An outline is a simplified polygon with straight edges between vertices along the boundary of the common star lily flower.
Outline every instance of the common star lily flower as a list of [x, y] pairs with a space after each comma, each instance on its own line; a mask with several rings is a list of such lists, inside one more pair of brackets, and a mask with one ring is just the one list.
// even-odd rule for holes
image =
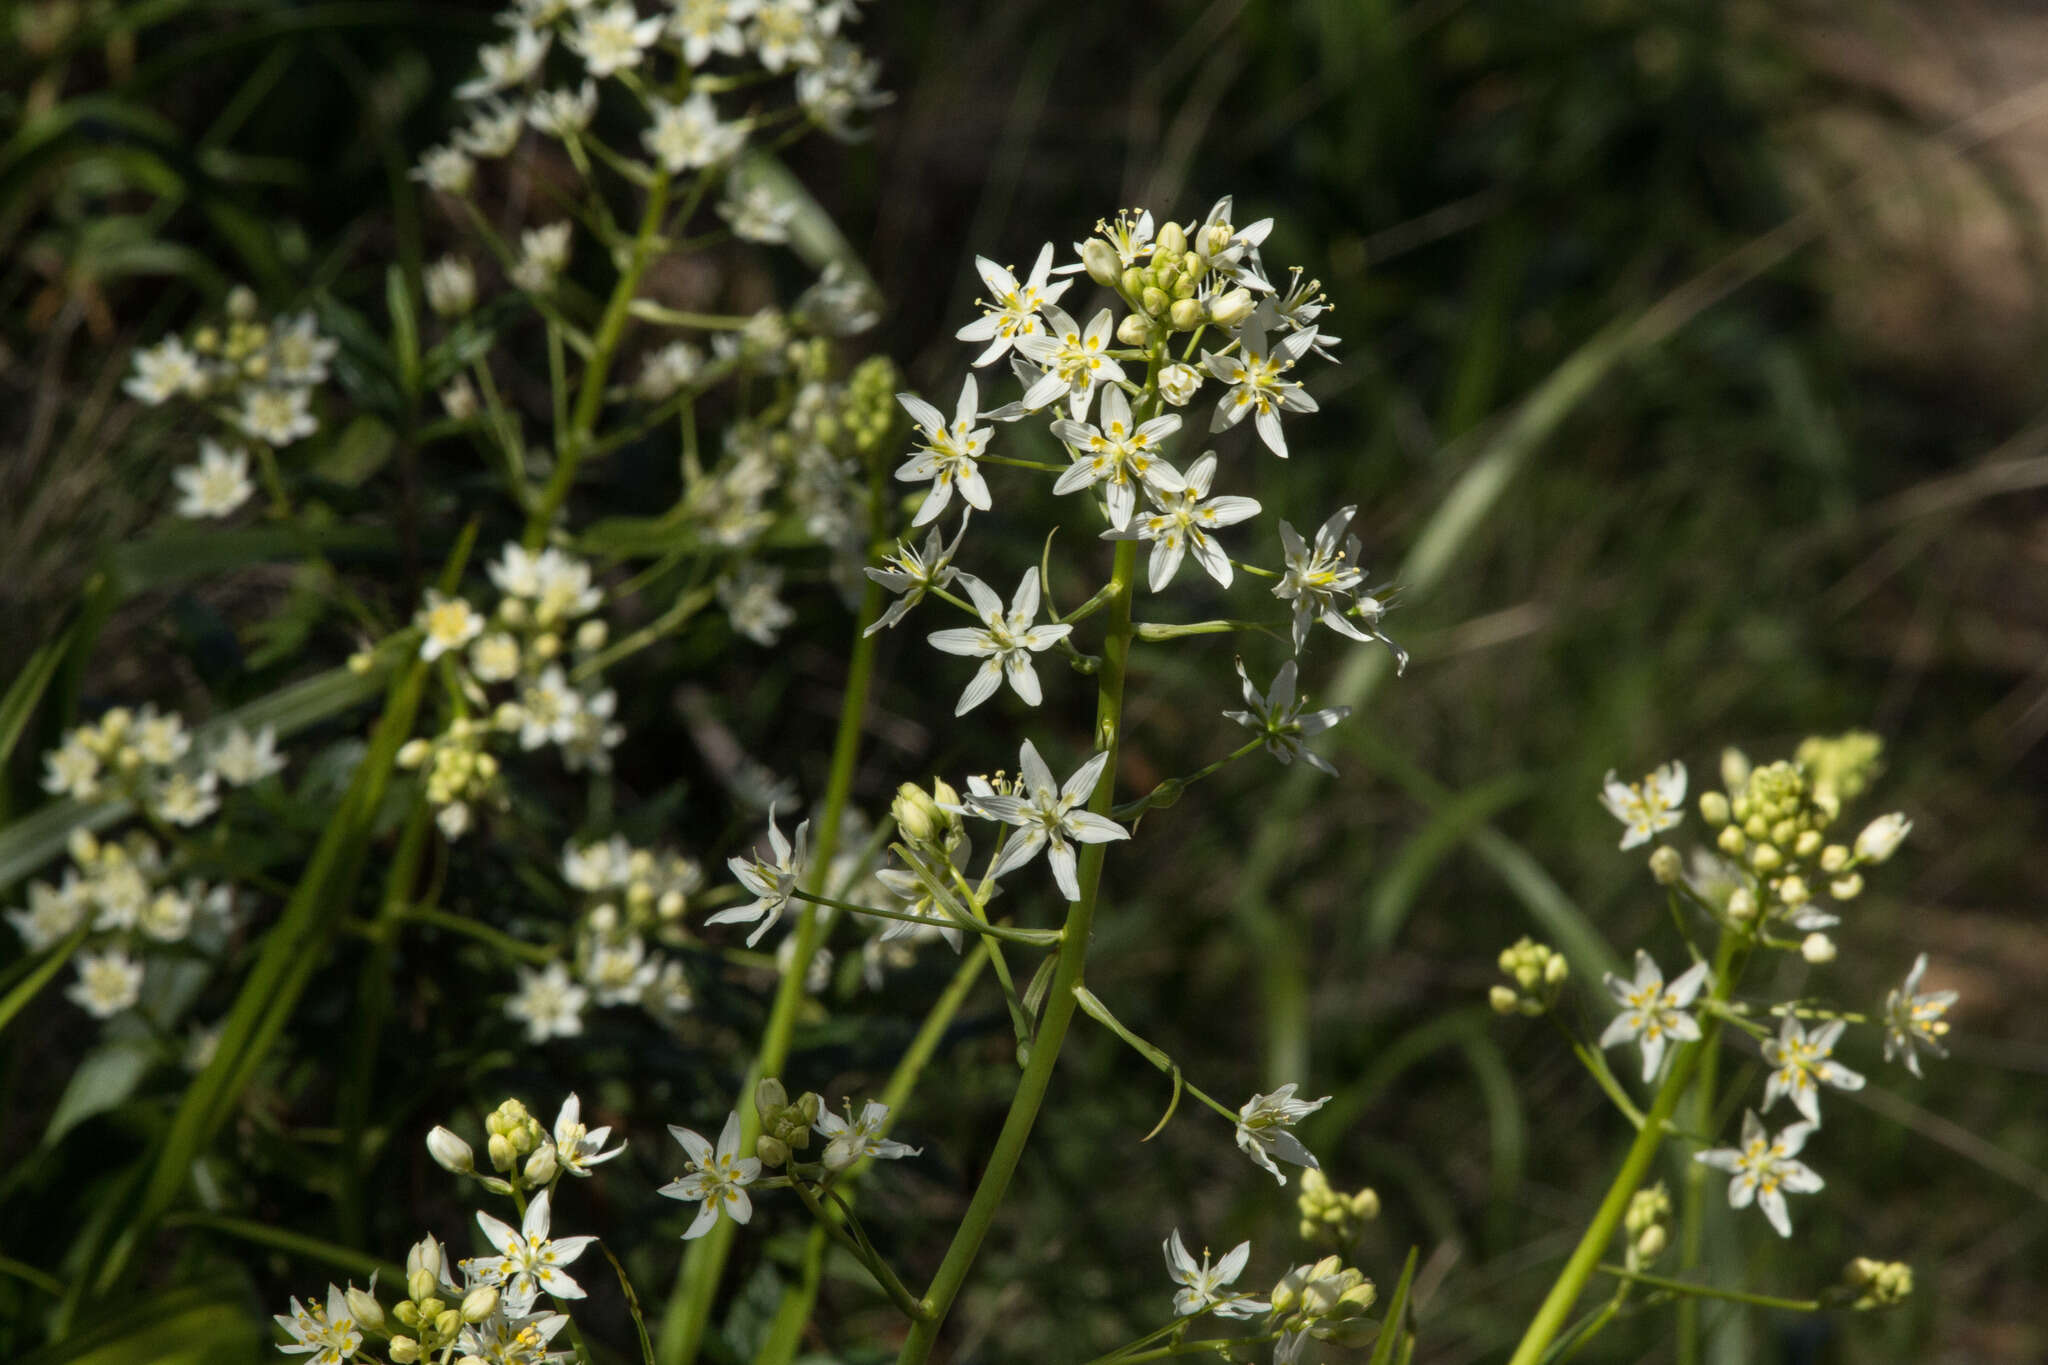
[[1267, 1094], [1255, 1094], [1241, 1107], [1235, 1136], [1237, 1144], [1255, 1163], [1273, 1175], [1278, 1183], [1285, 1185], [1285, 1177], [1275, 1164], [1274, 1157], [1306, 1168], [1320, 1169], [1317, 1160], [1291, 1131], [1294, 1124], [1329, 1102], [1329, 1095], [1311, 1102], [1293, 1098], [1298, 1085], [1290, 1082]]
[[997, 594], [978, 578], [961, 572], [957, 578], [984, 622], [981, 628], [965, 627], [934, 632], [928, 636], [929, 643], [942, 652], [985, 660], [969, 683], [956, 706], [955, 715], [963, 715], [991, 697], [1006, 677], [1013, 691], [1029, 705], [1039, 706], [1043, 695], [1030, 655], [1051, 647], [1072, 632], [1069, 624], [1034, 625], [1040, 597], [1038, 570], [1034, 566], [1025, 573], [1006, 613]]
[[1099, 843], [1128, 839], [1130, 832], [1110, 819], [1084, 808], [1100, 781], [1108, 760], [1107, 751], [1095, 753], [1060, 786], [1032, 743], [1026, 739], [1020, 750], [1021, 783], [1016, 795], [994, 794], [972, 796], [967, 807], [981, 816], [1021, 827], [1022, 832], [1008, 840], [988, 872], [997, 878], [1030, 862], [1044, 848], [1061, 892], [1069, 902], [1081, 899], [1074, 842]]
[[582, 1121], [579, 1098], [573, 1091], [563, 1102], [553, 1125], [553, 1138], [560, 1166], [569, 1174], [581, 1177], [591, 1176], [590, 1167], [609, 1160], [621, 1153], [627, 1144], [623, 1141], [609, 1150], [603, 1150], [610, 1133], [609, 1125], [587, 1130]]
[[1155, 511], [1136, 520], [1131, 534], [1153, 545], [1148, 561], [1148, 583], [1153, 592], [1163, 591], [1174, 578], [1187, 552], [1192, 552], [1198, 564], [1221, 586], [1228, 587], [1233, 581], [1231, 562], [1208, 532], [1246, 520], [1258, 514], [1262, 506], [1252, 498], [1234, 495], [1208, 496], [1217, 462], [1214, 451], [1203, 453], [1185, 473], [1181, 490], [1161, 493], [1148, 484], [1146, 490]]
[[172, 473], [182, 495], [176, 511], [182, 517], [193, 519], [225, 517], [240, 508], [254, 494], [255, 486], [248, 476], [248, 457], [245, 451], [229, 451], [210, 439], [201, 438], [199, 463], [180, 467]]
[[123, 382], [124, 391], [148, 406], [157, 406], [180, 394], [200, 394], [206, 389], [207, 379], [199, 357], [177, 336], [168, 336], [153, 346], [136, 351], [133, 357], [135, 373]]
[[520, 969], [520, 988], [505, 1006], [507, 1015], [526, 1024], [528, 1042], [541, 1043], [552, 1037], [578, 1036], [583, 1030], [582, 1012], [588, 1001], [588, 991], [573, 981], [562, 963], [555, 961], [542, 970]]
[[1043, 372], [1028, 387], [1020, 403], [1025, 411], [1038, 411], [1066, 396], [1073, 418], [1085, 422], [1097, 385], [1126, 378], [1120, 363], [1106, 354], [1113, 335], [1113, 316], [1107, 307], [1094, 314], [1085, 330], [1056, 305], [1047, 304], [1043, 311], [1048, 333], [1017, 337], [1015, 348]]
[[902, 1142], [881, 1137], [889, 1116], [889, 1107], [873, 1100], [864, 1103], [857, 1117], [853, 1117], [850, 1103], [848, 1117], [843, 1117], [829, 1110], [822, 1110], [813, 1125], [814, 1131], [829, 1140], [822, 1159], [829, 1169], [842, 1169], [860, 1158], [891, 1159], [920, 1155], [922, 1151]]
[[985, 452], [994, 427], [974, 425], [978, 417], [978, 391], [975, 377], [966, 376], [957, 403], [953, 422], [949, 425], [937, 408], [913, 394], [899, 393], [896, 399], [917, 425], [926, 444], [895, 471], [896, 479], [909, 482], [931, 481], [933, 489], [920, 506], [912, 525], [924, 525], [936, 519], [949, 504], [956, 483], [964, 502], [983, 512], [991, 508], [989, 490], [980, 474], [976, 457]]
[[1316, 343], [1316, 328], [1310, 327], [1290, 333], [1268, 346], [1266, 323], [1276, 320], [1264, 311], [1255, 312], [1240, 329], [1238, 350], [1225, 355], [1203, 351], [1203, 363], [1212, 376], [1231, 387], [1219, 401], [1211, 426], [1212, 432], [1234, 427], [1250, 414], [1263, 443], [1275, 454], [1286, 459], [1288, 452], [1281, 422], [1281, 412], [1312, 413], [1320, 407], [1298, 381], [1285, 377], [1297, 361]]
[[[458, 1360], [479, 1359], [491, 1365], [561, 1365], [575, 1358], [573, 1354], [548, 1352], [548, 1344], [571, 1321], [566, 1315], [553, 1312], [508, 1312], [504, 1301], [480, 1322], [463, 1324], [455, 1346]], [[531, 1304], [510, 1306], [530, 1310]]]
[[735, 154], [745, 142], [746, 128], [743, 122], [722, 122], [709, 95], [700, 91], [678, 104], [656, 99], [649, 103], [653, 121], [643, 133], [643, 143], [671, 175], [716, 164]]
[[873, 635], [896, 624], [934, 588], [944, 588], [952, 582], [957, 573], [951, 562], [967, 529], [969, 516], [963, 513], [960, 526], [951, 542], [946, 543], [941, 528], [932, 527], [921, 549], [902, 542], [880, 567], [871, 566], [864, 569], [867, 577], [897, 596], [879, 618], [865, 629], [864, 635]]
[[1239, 658], [1236, 662], [1248, 711], [1224, 711], [1224, 717], [1263, 735], [1266, 750], [1284, 765], [1298, 757], [1311, 766], [1333, 777], [1339, 774], [1329, 762], [1306, 748], [1302, 742], [1333, 727], [1352, 712], [1348, 705], [1304, 713], [1305, 699], [1295, 698], [1298, 670], [1295, 660], [1289, 658], [1277, 672], [1270, 690], [1262, 697]]
[[341, 1288], [330, 1283], [324, 1308], [316, 1301], [310, 1306], [303, 1305], [297, 1297], [292, 1298], [290, 1315], [273, 1315], [275, 1320], [292, 1339], [291, 1343], [278, 1346], [280, 1353], [307, 1355], [306, 1365], [341, 1365], [361, 1348], [363, 1338]]
[[457, 88], [457, 97], [465, 100], [479, 98], [522, 84], [541, 67], [552, 41], [552, 32], [518, 25], [507, 42], [480, 47], [477, 54], [482, 73]]
[[1270, 1304], [1243, 1294], [1223, 1292], [1242, 1274], [1250, 1252], [1250, 1241], [1241, 1242], [1212, 1265], [1206, 1247], [1200, 1264], [1190, 1255], [1177, 1228], [1162, 1245], [1170, 1278], [1182, 1286], [1174, 1300], [1175, 1315], [1185, 1317], [1211, 1310], [1219, 1318], [1246, 1319], [1269, 1310]]
[[501, 1255], [476, 1259], [468, 1263], [469, 1272], [481, 1282], [500, 1285], [509, 1297], [530, 1298], [537, 1289], [559, 1298], [584, 1298], [587, 1292], [561, 1268], [577, 1259], [597, 1238], [590, 1236], [551, 1238], [551, 1191], [543, 1190], [531, 1200], [518, 1231], [485, 1211], [477, 1212], [477, 1224]]
[[1657, 833], [1676, 826], [1683, 820], [1688, 771], [1682, 761], [1675, 760], [1660, 766], [1637, 783], [1622, 784], [1610, 768], [1603, 781], [1602, 804], [1626, 827], [1619, 848], [1626, 851], [1647, 842]]
[[1052, 424], [1052, 433], [1076, 452], [1074, 460], [1055, 482], [1053, 492], [1061, 495], [1100, 483], [1104, 484], [1110, 522], [1115, 531], [1127, 531], [1136, 506], [1136, 489], [1141, 486], [1155, 498], [1180, 492], [1187, 486], [1181, 474], [1159, 456], [1160, 443], [1182, 427], [1178, 414], [1166, 413], [1135, 426], [1129, 402], [1121, 388], [1111, 384], [1104, 392], [1099, 413], [1100, 426], [1061, 418]]
[[1945, 1014], [1960, 996], [1956, 990], [1946, 990], [1922, 993], [1917, 989], [1928, 965], [1928, 955], [1922, 952], [1918, 957], [1902, 985], [1889, 993], [1884, 1008], [1884, 1058], [1887, 1063], [1902, 1054], [1909, 1070], [1917, 1077], [1921, 1075], [1916, 1045], [1924, 1045], [1938, 1056], [1948, 1055], [1941, 1039], [1951, 1030]]
[[1273, 287], [1264, 275], [1259, 259], [1258, 247], [1270, 233], [1274, 219], [1267, 217], [1240, 229], [1232, 224], [1233, 196], [1225, 195], [1216, 202], [1199, 228], [1188, 234], [1189, 247], [1201, 264], [1214, 273], [1235, 283], [1262, 293], [1272, 293]]
[[972, 363], [976, 368], [992, 363], [1008, 352], [1019, 337], [1042, 335], [1046, 327], [1039, 310], [1056, 302], [1071, 286], [1071, 280], [1048, 285], [1054, 252], [1052, 243], [1043, 246], [1026, 280], [1021, 285], [1011, 270], [985, 257], [976, 256], [976, 266], [989, 292], [982, 317], [958, 329], [956, 340], [990, 343]]
[[1667, 986], [1660, 969], [1646, 951], [1636, 951], [1636, 972], [1632, 982], [1608, 973], [1604, 979], [1608, 990], [1623, 1008], [1602, 1034], [1600, 1045], [1603, 1049], [1630, 1041], [1639, 1041], [1643, 1056], [1643, 1079], [1646, 1084], [1655, 1078], [1669, 1041], [1692, 1041], [1702, 1036], [1697, 1022], [1687, 1010], [1707, 980], [1710, 970], [1705, 962], [1698, 962]]
[[707, 1234], [722, 1213], [743, 1225], [750, 1221], [753, 1206], [745, 1188], [758, 1177], [762, 1164], [757, 1158], [737, 1156], [742, 1133], [739, 1115], [735, 1111], [727, 1119], [715, 1147], [695, 1131], [671, 1124], [669, 1130], [689, 1156], [689, 1172], [659, 1189], [658, 1194], [683, 1201], [701, 1201], [702, 1206], [683, 1236], [687, 1241]]
[[633, 5], [622, 1], [600, 9], [584, 9], [579, 16], [577, 28], [566, 38], [567, 45], [583, 58], [591, 77], [601, 78], [640, 65], [645, 49], [652, 46], [660, 37], [665, 21], [658, 16], [642, 20], [638, 17]]
[[1275, 597], [1292, 602], [1292, 635], [1295, 652], [1299, 654], [1315, 619], [1353, 640], [1383, 643], [1394, 655], [1398, 674], [1405, 671], [1408, 653], [1377, 628], [1386, 607], [1374, 597], [1357, 591], [1365, 574], [1357, 562], [1361, 547], [1357, 537], [1345, 535], [1357, 508], [1347, 505], [1333, 514], [1319, 528], [1312, 546], [1286, 521], [1280, 523], [1284, 554], [1284, 572], [1272, 590]]
[[758, 922], [746, 941], [750, 948], [777, 922], [795, 894], [806, 870], [807, 856], [808, 820], [797, 826], [794, 848], [779, 830], [771, 804], [769, 838], [775, 857], [772, 863], [761, 858], [757, 850], [753, 859], [735, 856], [728, 861], [729, 868], [756, 900], [748, 905], [729, 908], [707, 918], [706, 924]]
[[1774, 1069], [1768, 1079], [1763, 1111], [1767, 1113], [1779, 1098], [1788, 1096], [1805, 1119], [1816, 1126], [1820, 1123], [1818, 1087], [1824, 1085], [1847, 1091], [1859, 1090], [1866, 1084], [1864, 1076], [1832, 1060], [1832, 1050], [1847, 1026], [1840, 1019], [1823, 1024], [1809, 1035], [1798, 1021], [1788, 1016], [1783, 1022], [1779, 1038], [1762, 1042], [1762, 1054]]
[[1773, 1140], [1754, 1111], [1745, 1111], [1741, 1146], [1698, 1152], [1694, 1160], [1731, 1174], [1729, 1205], [1740, 1210], [1755, 1202], [1781, 1237], [1790, 1237], [1791, 1227], [1785, 1193], [1815, 1193], [1824, 1187], [1824, 1179], [1795, 1158], [1817, 1125], [1804, 1121], [1787, 1126]]

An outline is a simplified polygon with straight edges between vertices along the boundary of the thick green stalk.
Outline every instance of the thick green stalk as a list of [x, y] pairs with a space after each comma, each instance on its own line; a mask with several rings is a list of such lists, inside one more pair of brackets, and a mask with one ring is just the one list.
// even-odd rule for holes
[[[1080, 899], [1071, 905], [1043, 1018], [998, 1141], [964, 1217], [923, 1301], [930, 1316], [914, 1324], [899, 1355], [899, 1365], [921, 1365], [930, 1355], [946, 1317], [967, 1276], [999, 1208], [1033, 1128], [1078, 1002], [1074, 991], [1082, 982], [1107, 845], [1084, 844], [1079, 859]], [[1110, 756], [1089, 808], [1106, 815], [1113, 803], [1123, 712], [1123, 697], [1132, 632], [1131, 610], [1137, 541], [1121, 541], [1115, 553], [1108, 627], [1098, 678], [1097, 743]]]
[[[1707, 1167], [1692, 1161], [1685, 1170], [1681, 1195], [1680, 1255], [1678, 1269], [1682, 1278], [1699, 1267], [1703, 1253]], [[1704, 1135], [1710, 1131], [1716, 1097], [1719, 1053], [1718, 1042], [1719, 1019], [1712, 1019], [1703, 1027], [1703, 1055], [1693, 1093], [1691, 1132]], [[1700, 1365], [1700, 1299], [1687, 1295], [1676, 1304], [1677, 1358], [1679, 1365]]]
[[[868, 706], [877, 638], [862, 633], [882, 613], [884, 593], [880, 585], [869, 583], [855, 622], [856, 634], [823, 805], [814, 825], [805, 890], [820, 892], [837, 846], [857, 763], [862, 725]], [[708, 1234], [691, 1243], [661, 1325], [658, 1356], [663, 1365], [681, 1365], [696, 1358], [737, 1226], [722, 1218]], [[815, 907], [805, 903], [796, 910], [795, 952], [780, 980], [758, 1050], [739, 1089], [736, 1107], [742, 1120], [742, 1151], [750, 1151], [760, 1127], [750, 1098], [760, 1078], [779, 1072], [787, 1055], [808, 967], [822, 939], [823, 922]]]
[[[1688, 1044], [1677, 1054], [1605, 1197], [1565, 1266], [1530, 1323], [1510, 1361], [1510, 1365], [1535, 1365], [1564, 1327], [1569, 1314], [1599, 1264], [1666, 1135], [1664, 1130], [1691, 1084], [1707, 1052], [1718, 1044], [1717, 1020], [1710, 1018], [1701, 1039]], [[1727, 1001], [1735, 983], [1734, 959], [1741, 940], [1724, 931], [1716, 951], [1711, 1002], [1718, 1005]]]

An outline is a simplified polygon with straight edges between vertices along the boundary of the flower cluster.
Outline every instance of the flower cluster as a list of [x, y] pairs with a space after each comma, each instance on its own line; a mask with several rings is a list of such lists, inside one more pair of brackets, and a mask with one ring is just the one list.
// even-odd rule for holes
[[488, 570], [500, 600], [488, 616], [466, 598], [429, 590], [415, 617], [423, 661], [445, 660], [461, 699], [488, 718], [480, 721], [458, 713], [439, 737], [412, 739], [399, 753], [400, 766], [423, 771], [439, 827], [451, 839], [460, 837], [472, 824], [473, 804], [494, 795], [500, 764], [487, 746], [501, 735], [522, 751], [557, 746], [568, 770], [608, 771], [611, 751], [625, 736], [613, 718], [617, 693], [596, 685], [608, 636], [606, 622], [593, 616], [604, 600], [588, 564], [553, 547], [532, 553], [516, 543], [506, 545]]
[[186, 518], [221, 518], [238, 510], [256, 491], [249, 474], [252, 449], [263, 462], [274, 462], [275, 453], [320, 429], [312, 402], [318, 386], [326, 382], [338, 343], [322, 335], [310, 312], [260, 321], [256, 296], [244, 286], [229, 294], [225, 319], [196, 326], [187, 334], [172, 334], [133, 355], [133, 373], [123, 385], [129, 395], [152, 408], [183, 400], [199, 405], [218, 422], [220, 439], [201, 437], [198, 460], [173, 471], [181, 495], [176, 512]]

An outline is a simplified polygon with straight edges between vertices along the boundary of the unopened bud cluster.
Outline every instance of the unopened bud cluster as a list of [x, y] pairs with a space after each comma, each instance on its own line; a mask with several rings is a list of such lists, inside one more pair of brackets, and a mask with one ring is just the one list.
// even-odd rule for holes
[[794, 1154], [808, 1150], [813, 1127], [822, 1109], [822, 1100], [816, 1093], [806, 1092], [791, 1101], [779, 1079], [768, 1077], [758, 1083], [754, 1099], [762, 1131], [755, 1144], [755, 1155], [768, 1169], [780, 1168], [789, 1162]]
[[1625, 1258], [1628, 1270], [1643, 1270], [1652, 1266], [1668, 1244], [1668, 1223], [1673, 1209], [1666, 1187], [1660, 1183], [1638, 1190], [1632, 1197], [1624, 1218], [1624, 1227], [1628, 1242]]
[[1858, 1256], [1845, 1267], [1843, 1284], [1855, 1295], [1851, 1306], [1860, 1310], [1888, 1308], [1904, 1303], [1913, 1293], [1913, 1275], [1910, 1265], [1898, 1262], [1882, 1262]]
[[1304, 1169], [1300, 1179], [1297, 1205], [1300, 1217], [1299, 1234], [1304, 1241], [1320, 1241], [1342, 1245], [1354, 1239], [1364, 1224], [1379, 1217], [1380, 1201], [1374, 1189], [1365, 1188], [1348, 1195], [1336, 1189], [1319, 1168]]
[[485, 1119], [485, 1127], [489, 1135], [487, 1149], [493, 1168], [504, 1173], [511, 1173], [522, 1159], [531, 1155], [549, 1141], [542, 1126], [517, 1099], [507, 1099]]
[[[476, 1322], [489, 1315], [498, 1302], [495, 1288], [478, 1289], [465, 1295], [451, 1283], [443, 1247], [430, 1236], [409, 1249], [405, 1285], [407, 1297], [392, 1308], [389, 1316], [405, 1330], [392, 1336], [389, 1349], [391, 1360], [399, 1365], [431, 1357], [455, 1344], [465, 1322]], [[352, 1290], [350, 1301], [359, 1322], [368, 1327], [367, 1316]], [[471, 1317], [472, 1306], [481, 1309]]]
[[1360, 1344], [1373, 1326], [1364, 1316], [1378, 1298], [1375, 1284], [1355, 1268], [1344, 1265], [1341, 1257], [1331, 1254], [1314, 1263], [1295, 1267], [1282, 1278], [1270, 1296], [1272, 1319], [1277, 1329], [1288, 1334], [1305, 1332], [1318, 1339], [1342, 1345]]
[[1497, 960], [1500, 970], [1514, 980], [1514, 985], [1495, 985], [1489, 993], [1489, 1003], [1496, 1012], [1504, 1015], [1517, 1013], [1534, 1016], [1543, 1014], [1555, 1004], [1559, 992], [1569, 977], [1569, 963], [1559, 951], [1525, 937], [1501, 951]]

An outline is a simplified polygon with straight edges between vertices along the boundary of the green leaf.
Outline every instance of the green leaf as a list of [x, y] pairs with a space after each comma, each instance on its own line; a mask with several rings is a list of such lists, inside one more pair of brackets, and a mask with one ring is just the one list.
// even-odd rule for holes
[[312, 466], [311, 472], [317, 478], [346, 487], [359, 487], [388, 462], [396, 447], [395, 437], [389, 426], [374, 416], [365, 414], [357, 417], [341, 432], [332, 445]]
[[4, 768], [35, 710], [58, 669], [71, 642], [75, 626], [41, 647], [31, 656], [0, 701], [0, 768]]
[[1386, 1305], [1381, 1329], [1367, 1365], [1391, 1365], [1398, 1343], [1406, 1342], [1406, 1349], [1412, 1349], [1413, 1330], [1408, 1321], [1409, 1297], [1418, 1262], [1419, 1248], [1410, 1247], [1402, 1273]]
[[93, 1325], [17, 1363], [21, 1365], [169, 1365], [170, 1361], [217, 1362], [253, 1358], [269, 1337], [246, 1310], [244, 1289], [224, 1284], [169, 1289], [132, 1301], [130, 1305], [93, 1316]]

